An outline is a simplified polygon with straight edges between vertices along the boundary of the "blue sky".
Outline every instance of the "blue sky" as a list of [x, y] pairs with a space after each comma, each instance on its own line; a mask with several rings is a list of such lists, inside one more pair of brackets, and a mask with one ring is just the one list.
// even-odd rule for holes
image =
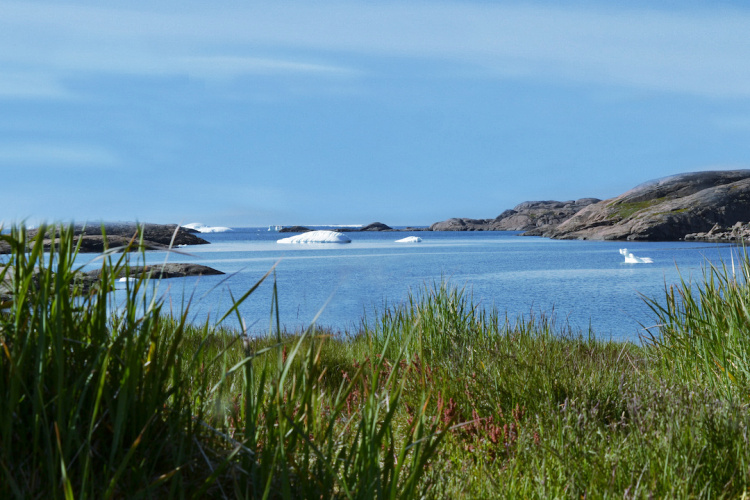
[[612, 197], [644, 181], [683, 171], [750, 167], [750, 9], [732, 2], [476, 2], [462, 1], [170, 2], [40, 2], [0, 2], [0, 221], [132, 220], [243, 226], [278, 224], [363, 224], [378, 220], [393, 225], [425, 225], [454, 216], [489, 218], [525, 200]]

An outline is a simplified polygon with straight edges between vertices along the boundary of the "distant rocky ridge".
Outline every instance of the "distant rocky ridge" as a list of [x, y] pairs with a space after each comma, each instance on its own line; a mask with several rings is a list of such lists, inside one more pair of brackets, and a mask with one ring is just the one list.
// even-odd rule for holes
[[506, 210], [493, 219], [452, 218], [445, 221], [435, 223], [430, 226], [430, 230], [435, 231], [526, 231], [528, 235], [538, 235], [542, 232], [560, 224], [584, 208], [601, 200], [594, 198], [584, 198], [584, 199], [565, 201], [529, 201], [521, 203], [512, 209]]
[[[380, 222], [374, 222], [361, 227], [337, 227], [331, 230], [337, 232], [362, 232], [385, 231], [400, 231]], [[311, 229], [303, 226], [290, 226], [286, 227], [282, 227], [279, 231], [281, 233], [302, 233], [312, 231]], [[409, 228], [409, 230], [419, 230], [417, 229]]]
[[[152, 250], [164, 249], [170, 246], [209, 244], [209, 242], [195, 235], [196, 231], [179, 227], [175, 224], [138, 224], [130, 222], [99, 222], [74, 226], [74, 235], [80, 237], [75, 239], [76, 244], [80, 238], [80, 253], [102, 253], [105, 248], [105, 238], [107, 248], [126, 247], [135, 236], [134, 244], [130, 247], [132, 252], [140, 249], [138, 244], [139, 238], [138, 228], [142, 226], [143, 236], [143, 249]], [[54, 236], [49, 232], [58, 229], [49, 226], [44, 242], [47, 251], [59, 233], [55, 232]], [[35, 238], [39, 232], [36, 228], [26, 231], [29, 239]], [[0, 244], [0, 254], [10, 252], [10, 247], [6, 244]], [[107, 237], [102, 236], [102, 224]]]
[[680, 174], [642, 184], [619, 196], [586, 207], [562, 224], [542, 232], [543, 236], [561, 239], [633, 240], [679, 240], [683, 239], [721, 241], [733, 241], [747, 238], [746, 222], [750, 222], [750, 170], [732, 170], [728, 171], [709, 171]]
[[394, 229], [389, 226], [380, 222], [374, 222], [359, 229], [359, 231], [391, 231]]
[[523, 235], [542, 236], [559, 239], [633, 240], [653, 241], [682, 240], [728, 242], [750, 242], [750, 170], [728, 170], [684, 173], [641, 184], [621, 195], [604, 201], [592, 198], [564, 202], [552, 201], [524, 202], [492, 219], [455, 218], [433, 224], [429, 229], [435, 231], [481, 231], [512, 230], [525, 231]]

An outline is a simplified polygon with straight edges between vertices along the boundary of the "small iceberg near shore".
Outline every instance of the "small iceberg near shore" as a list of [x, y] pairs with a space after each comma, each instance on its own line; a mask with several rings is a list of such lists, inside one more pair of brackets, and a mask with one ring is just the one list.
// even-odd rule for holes
[[214, 233], [231, 231], [231, 228], [222, 226], [207, 226], [201, 223], [196, 222], [183, 225], [182, 227], [200, 232], [201, 233]]
[[405, 238], [394, 241], [397, 243], [418, 243], [422, 242], [422, 238], [417, 236], [410, 236]]
[[348, 237], [341, 233], [327, 230], [317, 230], [308, 232], [291, 237], [289, 237], [277, 240], [277, 243], [284, 244], [296, 244], [319, 243], [350, 243], [351, 241]]
[[649, 257], [637, 257], [632, 253], [630, 253], [624, 248], [619, 250], [619, 253], [625, 257], [624, 263], [628, 264], [649, 263], [653, 263], [653, 260]]

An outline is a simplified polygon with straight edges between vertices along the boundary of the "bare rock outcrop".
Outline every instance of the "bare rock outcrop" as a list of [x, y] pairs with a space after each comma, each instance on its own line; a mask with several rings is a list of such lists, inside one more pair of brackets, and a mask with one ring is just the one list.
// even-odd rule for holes
[[544, 236], [561, 239], [634, 240], [678, 240], [701, 233], [717, 234], [721, 229], [750, 221], [750, 170], [733, 170], [729, 171], [711, 171], [680, 174], [642, 184], [619, 196], [588, 206], [560, 225], [543, 232]]
[[359, 229], [359, 231], [391, 231], [394, 229], [389, 226], [383, 223], [379, 222], [373, 222]]
[[[127, 269], [121, 269], [117, 277], [121, 278], [125, 277], [138, 278], [144, 275], [148, 275], [152, 279], [166, 279], [192, 276], [215, 275], [222, 275], [226, 273], [210, 267], [202, 265], [190, 263], [165, 263], [165, 264], [138, 266], [132, 266]], [[102, 270], [98, 269], [83, 273], [87, 276], [93, 279], [99, 279]]]
[[709, 231], [705, 232], [691, 233], [684, 236], [685, 241], [705, 241], [726, 243], [737, 242], [746, 242], [750, 241], [750, 223], [737, 222], [732, 227], [724, 227], [716, 223]]
[[434, 231], [527, 231], [526, 234], [533, 235], [558, 225], [572, 216], [585, 207], [601, 200], [594, 198], [584, 198], [584, 199], [564, 201], [530, 201], [524, 202], [509, 210], [504, 211], [494, 219], [483, 219], [453, 218], [433, 224], [430, 229]]

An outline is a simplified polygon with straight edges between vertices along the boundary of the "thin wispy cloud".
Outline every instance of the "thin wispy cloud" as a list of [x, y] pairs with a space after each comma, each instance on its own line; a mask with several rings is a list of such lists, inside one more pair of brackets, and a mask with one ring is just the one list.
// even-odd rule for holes
[[9, 144], [0, 144], [0, 165], [18, 167], [41, 167], [53, 169], [71, 169], [106, 170], [114, 168], [121, 163], [115, 155], [104, 149], [94, 146], [62, 144], [28, 143], [11, 143]]
[[186, 57], [175, 61], [175, 66], [192, 75], [207, 78], [225, 78], [246, 75], [264, 75], [285, 74], [289, 75], [308, 74], [316, 74], [322, 76], [353, 76], [359, 73], [353, 70], [336, 66], [295, 61], [250, 57], [222, 56], [205, 56], [203, 57]]
[[706, 9], [669, 12], [651, 8], [539, 6], [457, 2], [379, 3], [338, 2], [278, 4], [261, 2], [250, 4], [182, 6], [169, 13], [145, 5], [131, 4], [127, 9], [35, 3], [0, 3], [0, 62], [19, 64], [56, 73], [87, 71], [118, 72], [146, 75], [181, 74], [210, 76], [213, 70], [229, 75], [278, 73], [347, 76], [362, 70], [340, 62], [342, 54], [447, 60], [482, 68], [488, 78], [528, 78], [615, 85], [716, 96], [750, 96], [750, 37], [746, 36], [750, 20], [748, 11]]
[[57, 81], [49, 76], [31, 73], [15, 72], [6, 72], [0, 71], [0, 99], [9, 97], [15, 99], [43, 99], [48, 98], [53, 99], [66, 98], [70, 96], [69, 92]]

